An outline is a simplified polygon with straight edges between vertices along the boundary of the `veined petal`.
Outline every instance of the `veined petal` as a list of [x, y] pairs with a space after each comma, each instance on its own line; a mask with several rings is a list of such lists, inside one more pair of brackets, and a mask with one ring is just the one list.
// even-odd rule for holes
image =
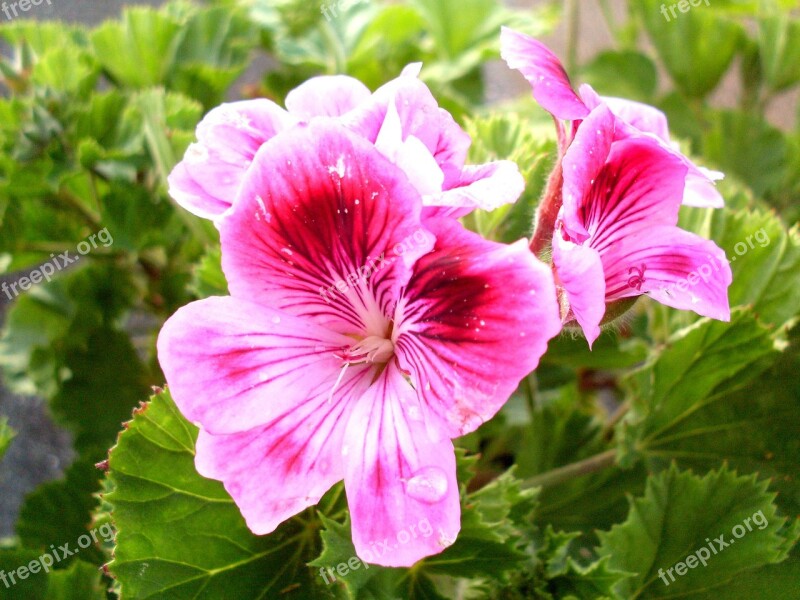
[[475, 209], [491, 211], [504, 205], [516, 202], [524, 190], [525, 182], [515, 162], [503, 160], [479, 165], [465, 165], [458, 183], [451, 188], [440, 193], [424, 197], [423, 201], [426, 206], [450, 208], [449, 216], [461, 217]]
[[318, 326], [308, 320], [299, 319], [268, 307], [232, 297], [213, 297], [185, 305], [167, 320], [158, 337], [158, 357], [176, 404], [188, 419], [214, 434], [241, 432], [271, 421], [300, 404], [319, 398], [329, 399], [334, 388], [339, 395], [351, 388], [362, 367], [347, 368], [344, 379], [336, 385], [343, 361], [333, 354], [353, 344], [352, 339]]
[[580, 87], [581, 97], [591, 110], [604, 103], [622, 123], [617, 123], [615, 139], [619, 140], [644, 134], [655, 136], [664, 149], [681, 159], [688, 169], [683, 200], [683, 205], [702, 207], [719, 208], [724, 206], [724, 200], [716, 189], [714, 181], [724, 178], [724, 174], [697, 166], [687, 157], [679, 149], [670, 139], [667, 119], [664, 113], [654, 107], [641, 103], [624, 99], [605, 97], [600, 97], [587, 83]]
[[566, 229], [572, 238], [582, 241], [589, 235], [589, 224], [586, 217], [587, 207], [587, 198], [593, 194], [593, 190], [601, 189], [595, 185], [610, 153], [615, 134], [616, 121], [613, 115], [607, 107], [600, 105], [592, 111], [577, 130], [574, 138], [562, 160], [563, 170], [563, 209], [562, 218]]
[[352, 521], [352, 537], [358, 556], [367, 562], [392, 567], [408, 567], [421, 559], [441, 552], [454, 541], [460, 529], [460, 506], [454, 449], [450, 439], [436, 441], [429, 438], [422, 423], [411, 418], [407, 409], [417, 401], [414, 391], [394, 364], [390, 363], [378, 379], [356, 403], [348, 423], [344, 448], [345, 484]]
[[258, 99], [224, 104], [212, 109], [197, 126], [198, 142], [190, 145], [183, 159], [175, 168], [168, 178], [170, 195], [184, 208], [199, 216], [212, 219], [220, 216], [231, 206], [245, 172], [261, 144], [283, 130], [296, 124], [296, 119], [274, 103], [265, 99]]
[[655, 139], [648, 136], [621, 140], [613, 144], [606, 164], [588, 188], [583, 201], [583, 218], [591, 237], [590, 245], [602, 254], [610, 246], [615, 244], [626, 245], [629, 236], [659, 225], [676, 225], [683, 194], [687, 168], [680, 157], [665, 150]]
[[601, 258], [598, 252], [593, 248], [576, 244], [564, 239], [557, 230], [553, 240], [553, 260], [558, 274], [558, 278], [566, 293], [572, 315], [583, 330], [590, 347], [600, 334], [600, 324], [605, 313], [606, 286]]
[[370, 143], [329, 120], [318, 120], [273, 139], [261, 148], [245, 180], [236, 207], [220, 225], [223, 267], [233, 296], [250, 299], [301, 316], [307, 316], [346, 334], [367, 330], [382, 336], [387, 316], [399, 296], [400, 288], [407, 282], [413, 262], [432, 247], [432, 236], [420, 225], [421, 199], [404, 174], [387, 160]]
[[[328, 489], [345, 476], [341, 453], [342, 442], [352, 405], [349, 401], [328, 402], [321, 396], [313, 400], [295, 406], [268, 424], [243, 432], [226, 435], [212, 435], [201, 429], [197, 440], [195, 464], [199, 473], [205, 477], [221, 480], [243, 515], [250, 530], [259, 535], [271, 533], [281, 523], [309, 506], [316, 504]], [[355, 397], [364, 392], [360, 388]]]
[[550, 49], [536, 39], [503, 26], [501, 32], [501, 56], [511, 69], [519, 70], [531, 84], [534, 97], [541, 106], [557, 118], [567, 120], [575, 120], [585, 118], [590, 111], [573, 90], [569, 78], [560, 61]]
[[433, 251], [419, 260], [395, 316], [395, 349], [401, 369], [408, 373], [420, 395], [422, 409], [431, 428], [430, 434], [456, 437], [472, 431], [495, 414], [516, 388], [520, 380], [535, 368], [550, 339], [560, 331], [561, 325], [551, 270], [529, 252], [526, 239], [509, 246], [488, 241], [448, 219], [433, 219], [425, 224], [436, 234], [437, 242]]
[[317, 116], [327, 116], [334, 117], [343, 115], [369, 99], [370, 91], [365, 85], [356, 79], [345, 75], [331, 75], [311, 78], [287, 94], [285, 102], [288, 112], [302, 120], [308, 120]]
[[701, 315], [724, 321], [730, 320], [730, 312], [727, 289], [733, 278], [724, 252], [711, 241], [675, 227], [656, 226], [627, 237], [624, 244], [612, 244], [602, 255], [606, 281], [606, 299], [611, 300], [646, 293], [663, 304], [680, 309], [691, 310]]
[[395, 106], [399, 117], [402, 141], [412, 136], [420, 140], [433, 156], [444, 175], [444, 186], [448, 187], [458, 180], [471, 142], [469, 135], [465, 133], [446, 110], [440, 108], [427, 86], [414, 76], [404, 74], [376, 90], [370, 99], [342, 119], [344, 124], [371, 142], [375, 142], [387, 116], [390, 106]]

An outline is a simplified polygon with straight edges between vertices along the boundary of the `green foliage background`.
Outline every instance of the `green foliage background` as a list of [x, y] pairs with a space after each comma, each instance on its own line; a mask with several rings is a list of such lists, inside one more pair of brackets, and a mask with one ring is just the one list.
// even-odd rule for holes
[[[0, 598], [287, 598], [430, 599], [704, 598], [790, 600], [799, 598], [800, 434], [800, 234], [800, 111], [792, 128], [778, 130], [763, 116], [774, 98], [800, 87], [800, 25], [795, 2], [780, 0], [715, 0], [666, 23], [657, 0], [631, 0], [623, 16], [598, 0], [615, 45], [580, 65], [568, 51], [573, 81], [590, 83], [602, 94], [624, 96], [658, 106], [668, 114], [673, 132], [702, 165], [724, 171], [724, 210], [684, 209], [681, 226], [713, 239], [733, 258], [732, 322], [719, 323], [642, 300], [624, 320], [604, 333], [589, 353], [584, 340], [562, 335], [496, 418], [458, 442], [463, 531], [454, 546], [407, 569], [369, 567], [326, 585], [317, 572], [355, 556], [341, 486], [268, 537], [253, 536], [221, 484], [197, 476], [193, 466], [195, 428], [183, 419], [164, 390], [145, 403], [151, 386], [164, 383], [155, 357], [154, 338], [165, 318], [192, 299], [226, 293], [215, 227], [176, 207], [166, 193], [165, 178], [184, 152], [203, 113], [227, 98], [266, 96], [281, 103], [289, 90], [317, 73], [348, 73], [375, 89], [411, 62], [423, 61], [422, 78], [473, 137], [472, 162], [507, 158], [518, 161], [529, 185], [517, 205], [467, 217], [465, 224], [493, 240], [512, 241], [530, 234], [532, 215], [555, 156], [554, 128], [529, 96], [491, 107], [485, 103], [487, 69], [497, 67], [500, 24], [543, 36], [563, 19], [573, 23], [581, 2], [544, 4], [537, 10], [509, 10], [494, 0], [420, 0], [329, 3], [322, 6], [303, 0], [231, 0], [209, 4], [170, 3], [160, 9], [133, 8], [94, 29], [18, 20], [0, 27], [11, 54], [0, 61], [5, 96], [0, 99], [0, 273], [24, 273], [106, 227], [114, 241], [16, 299], [0, 337], [0, 367], [11, 390], [44, 397], [54, 418], [73, 433], [78, 458], [63, 480], [44, 484], [26, 498], [13, 539], [0, 542], [0, 568], [7, 572], [103, 523], [114, 523], [116, 541], [94, 546], [11, 588], [0, 586]], [[769, 522], [667, 587], [657, 575], [760, 510]], [[725, 109], [709, 100], [725, 77], [740, 77], [742, 93]], [[265, 54], [273, 60], [257, 84], [242, 88], [236, 81]], [[751, 244], [742, 256], [735, 249], [758, 231], [766, 233], [768, 244]], [[0, 458], [15, 435], [0, 417]]]

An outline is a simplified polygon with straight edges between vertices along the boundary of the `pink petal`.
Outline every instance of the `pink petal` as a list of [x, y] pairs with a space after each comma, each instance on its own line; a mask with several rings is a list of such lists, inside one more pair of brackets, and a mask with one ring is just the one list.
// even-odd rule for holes
[[422, 408], [432, 426], [431, 435], [459, 436], [472, 431], [495, 414], [516, 388], [521, 379], [533, 370], [546, 349], [548, 340], [560, 331], [561, 327], [552, 272], [528, 250], [526, 239], [509, 246], [488, 241], [449, 219], [433, 219], [425, 223], [437, 237], [435, 250], [418, 260], [414, 273], [395, 315], [396, 352], [401, 369], [408, 372], [422, 399]]
[[343, 362], [333, 353], [353, 344], [351, 339], [268, 307], [230, 297], [213, 297], [183, 306], [165, 323], [158, 337], [158, 357], [175, 402], [186, 417], [214, 435], [241, 432], [267, 423], [300, 404], [316, 398], [327, 400], [335, 387], [338, 395], [351, 388], [360, 372], [358, 367], [347, 369], [347, 378], [335, 386]]
[[370, 320], [388, 312], [410, 274], [410, 267], [417, 257], [431, 250], [433, 238], [420, 224], [421, 198], [399, 169], [387, 161], [371, 144], [333, 122], [320, 120], [276, 137], [261, 148], [246, 178], [235, 208], [220, 225], [223, 265], [232, 295], [305, 316], [348, 334], [373, 327]]
[[394, 102], [390, 102], [382, 127], [375, 141], [375, 147], [385, 156], [405, 172], [412, 183], [421, 195], [436, 193], [441, 191], [444, 180], [444, 174], [433, 156], [419, 139], [412, 135], [407, 136], [404, 141], [402, 133], [402, 126], [397, 109]]
[[639, 135], [643, 133], [655, 136], [667, 151], [679, 157], [688, 168], [683, 204], [690, 206], [721, 208], [725, 202], [713, 183], [725, 176], [721, 173], [696, 166], [670, 141], [668, 123], [665, 114], [654, 107], [641, 103], [623, 99], [604, 97], [600, 97], [587, 83], [580, 87], [581, 97], [590, 109], [603, 104], [609, 107], [615, 116], [623, 122], [617, 124], [616, 139], [618, 140]]
[[231, 206], [245, 172], [261, 144], [281, 131], [294, 125], [296, 120], [270, 100], [260, 99], [223, 104], [211, 110], [197, 126], [198, 142], [190, 145], [183, 159], [175, 168], [168, 178], [169, 192], [182, 207], [199, 216], [213, 219], [219, 217]]
[[599, 96], [592, 87], [587, 84], [582, 84], [579, 89], [581, 98], [587, 107], [591, 110], [602, 104], [608, 107], [617, 118], [634, 127], [639, 131], [652, 134], [666, 142], [670, 142], [668, 123], [666, 116], [662, 111], [650, 105], [626, 99]]
[[611, 245], [602, 255], [607, 287], [608, 300], [646, 293], [663, 304], [680, 309], [691, 310], [703, 316], [728, 321], [730, 317], [727, 289], [733, 279], [730, 268], [723, 251], [710, 241], [676, 227], [664, 226], [655, 226], [626, 237], [624, 244]]
[[364, 84], [352, 77], [341, 75], [319, 76], [310, 79], [288, 93], [285, 102], [288, 111], [299, 119], [308, 120], [317, 116], [328, 116], [335, 117], [343, 115], [369, 99], [370, 91]]
[[601, 258], [596, 250], [588, 246], [582, 246], [566, 240], [556, 231], [553, 241], [553, 259], [560, 282], [566, 293], [572, 314], [583, 330], [590, 347], [600, 334], [600, 324], [605, 313], [605, 296], [606, 286]]
[[590, 111], [573, 90], [568, 76], [558, 58], [545, 45], [531, 37], [503, 26], [501, 32], [501, 56], [511, 69], [519, 70], [530, 83], [533, 88], [533, 96], [542, 107], [557, 118], [567, 120], [583, 119]]
[[465, 166], [456, 185], [440, 193], [425, 197], [423, 201], [426, 206], [438, 206], [456, 210], [448, 213], [452, 216], [460, 217], [476, 209], [491, 211], [504, 205], [516, 202], [524, 190], [525, 182], [516, 164], [511, 161], [498, 161], [475, 166]]
[[588, 226], [583, 208], [586, 197], [599, 188], [595, 184], [606, 163], [614, 139], [616, 123], [614, 116], [607, 107], [601, 105], [594, 109], [579, 127], [562, 161], [563, 169], [563, 211], [562, 216], [565, 227], [573, 239], [584, 240], [588, 235]]
[[358, 556], [367, 562], [392, 567], [408, 567], [421, 559], [441, 552], [454, 541], [460, 529], [460, 503], [453, 444], [449, 439], [438, 441], [429, 438], [422, 422], [409, 413], [409, 406], [415, 406], [415, 393], [393, 362], [357, 402], [349, 421], [342, 451], [345, 456], [345, 484], [352, 521], [352, 537]]
[[724, 205], [724, 199], [716, 187], [714, 181], [724, 179], [723, 173], [696, 166], [686, 158], [689, 167], [689, 171], [687, 175], [683, 201], [683, 205], [707, 208], [722, 208]]
[[198, 472], [205, 477], [221, 480], [239, 508], [249, 527], [256, 535], [271, 533], [279, 524], [308, 507], [317, 503], [327, 490], [345, 475], [340, 451], [352, 402], [327, 402], [323, 396], [314, 400], [299, 404], [268, 424], [244, 432], [227, 435], [212, 435], [201, 429], [197, 440], [195, 461]]
[[624, 139], [613, 144], [607, 163], [587, 190], [582, 209], [584, 222], [591, 233], [591, 246], [603, 254], [606, 249], [616, 244], [625, 245], [629, 236], [659, 225], [676, 225], [684, 187], [686, 168], [680, 157], [668, 152], [651, 137]]
[[390, 106], [396, 106], [401, 126], [402, 139], [413, 136], [422, 142], [435, 159], [444, 174], [444, 187], [452, 185], [458, 179], [466, 158], [468, 149], [471, 142], [470, 137], [461, 129], [448, 112], [440, 108], [426, 85], [414, 76], [404, 74], [379, 88], [368, 101], [346, 116], [343, 121], [347, 126], [372, 142], [376, 140], [386, 118]]

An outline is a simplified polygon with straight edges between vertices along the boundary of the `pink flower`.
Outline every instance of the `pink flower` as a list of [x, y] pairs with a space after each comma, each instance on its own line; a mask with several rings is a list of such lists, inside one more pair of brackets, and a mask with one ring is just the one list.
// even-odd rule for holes
[[730, 317], [727, 289], [732, 280], [731, 271], [723, 251], [712, 242], [676, 227], [687, 168], [686, 162], [647, 135], [618, 136], [616, 130], [620, 123], [607, 106], [600, 104], [585, 117], [563, 159], [563, 202], [556, 221], [552, 248], [557, 277], [569, 303], [566, 320], [577, 319], [591, 345], [598, 335], [607, 304], [645, 294], [670, 307], [692, 310], [701, 315], [727, 321]]
[[[186, 305], [167, 321], [158, 339], [158, 355], [173, 397], [183, 413], [200, 427], [195, 464], [202, 475], [223, 481], [254, 533], [264, 534], [318, 500], [334, 484], [344, 478], [357, 554], [367, 561], [389, 566], [408, 566], [451, 545], [460, 530], [460, 507], [452, 438], [472, 431], [497, 412], [523, 377], [535, 368], [549, 341], [561, 329], [551, 271], [528, 251], [525, 240], [509, 246], [483, 240], [450, 218], [423, 217], [423, 198], [404, 172], [375, 149], [375, 144], [333, 120], [315, 119], [272, 137], [258, 149], [231, 210], [218, 224], [231, 296], [210, 298]], [[429, 535], [410, 532], [425, 519]], [[442, 153], [440, 165], [450, 164]]]
[[286, 111], [270, 100], [260, 99], [224, 104], [210, 111], [197, 127], [197, 142], [190, 145], [183, 159], [168, 177], [170, 194], [182, 206], [196, 215], [211, 219], [220, 219], [231, 206], [246, 173], [259, 147], [280, 132], [318, 118], [334, 118], [352, 131], [374, 143], [379, 150], [406, 173], [423, 197], [423, 204], [431, 207], [429, 214], [461, 216], [476, 208], [490, 209], [516, 201], [524, 187], [524, 181], [513, 161], [499, 161], [477, 166], [464, 166], [470, 138], [445, 110], [440, 108], [426, 86], [417, 77], [421, 65], [408, 65], [399, 77], [380, 88], [373, 94], [360, 82], [348, 76], [322, 76], [311, 79], [286, 95]]
[[[666, 116], [655, 107], [625, 99], [601, 97], [587, 84], [581, 85], [577, 95], [573, 89], [570, 80], [560, 61], [546, 46], [537, 40], [508, 28], [503, 28], [501, 35], [501, 54], [509, 67], [520, 71], [531, 84], [534, 97], [554, 118], [573, 121], [573, 129], [577, 129], [593, 108], [604, 104], [618, 117], [615, 133], [617, 139], [644, 134], [650, 136], [669, 152], [680, 159], [687, 167], [683, 192], [683, 204], [704, 207], [722, 207], [724, 202], [713, 182], [724, 177], [722, 173], [697, 166], [678, 150], [670, 140]], [[569, 141], [562, 136], [561, 151], [565, 151]]]

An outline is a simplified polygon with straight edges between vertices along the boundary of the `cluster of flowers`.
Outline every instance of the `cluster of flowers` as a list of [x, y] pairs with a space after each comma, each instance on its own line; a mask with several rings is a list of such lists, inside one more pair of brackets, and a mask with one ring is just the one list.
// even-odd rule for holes
[[[519, 198], [525, 184], [515, 164], [505, 160], [477, 166], [465, 165], [470, 140], [419, 79], [416, 64], [373, 93], [352, 77], [316, 77], [289, 93], [284, 109], [265, 99], [225, 104], [211, 111], [198, 126], [197, 139], [170, 177], [170, 193], [186, 209], [217, 224], [230, 295], [192, 302], [169, 319], [158, 338], [159, 358], [175, 401], [185, 416], [200, 427], [195, 464], [202, 475], [223, 481], [253, 532], [263, 535], [319, 499], [333, 485], [344, 478], [356, 551], [362, 558], [408, 523], [426, 519], [437, 535], [420, 536], [376, 560], [387, 566], [407, 566], [452, 544], [460, 530], [460, 506], [452, 439], [472, 431], [497, 412], [567, 322], [577, 321], [591, 345], [616, 305], [646, 293], [666, 304], [727, 320], [729, 269], [684, 293], [661, 291], [722, 251], [711, 242], [676, 228], [679, 204], [720, 206], [712, 174], [695, 166], [671, 146], [664, 116], [651, 107], [600, 97], [585, 86], [577, 96], [557, 58], [539, 42], [510, 30], [502, 31], [503, 57], [531, 81], [536, 99], [555, 116], [561, 155], [539, 209], [535, 237], [505, 246], [466, 230], [457, 219], [476, 209], [490, 210]], [[320, 292], [385, 255], [381, 269], [350, 280], [343, 292], [323, 297]], [[427, 234], [401, 254], [390, 251], [421, 230]], [[552, 266], [539, 258], [552, 255]]]

